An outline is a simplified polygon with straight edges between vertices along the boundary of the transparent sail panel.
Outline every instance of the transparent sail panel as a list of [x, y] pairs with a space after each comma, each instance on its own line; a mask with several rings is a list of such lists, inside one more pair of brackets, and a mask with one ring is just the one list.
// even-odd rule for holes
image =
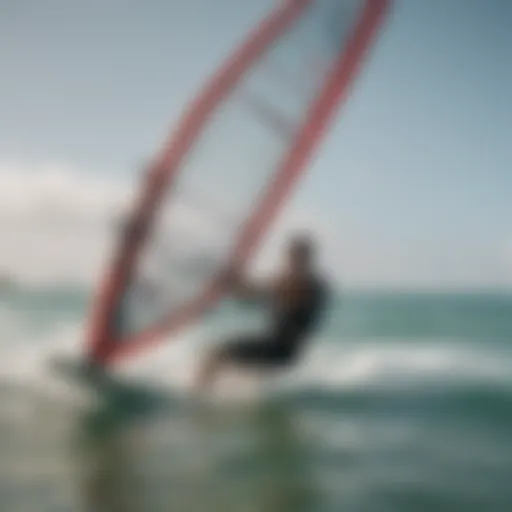
[[226, 263], [240, 234], [240, 228], [251, 215], [265, 192], [265, 187], [274, 176], [289, 151], [305, 121], [309, 109], [321, 90], [335, 61], [341, 57], [364, 7], [362, 0], [319, 0], [312, 2], [300, 17], [261, 57], [208, 119], [201, 134], [183, 164], [177, 179], [161, 204], [149, 237], [117, 311], [116, 320], [117, 335], [121, 338], [130, 337], [156, 325], [175, 311], [197, 299], [214, 276]]

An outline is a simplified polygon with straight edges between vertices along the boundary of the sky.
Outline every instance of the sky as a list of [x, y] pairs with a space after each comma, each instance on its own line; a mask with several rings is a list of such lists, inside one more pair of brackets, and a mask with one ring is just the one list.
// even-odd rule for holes
[[[287, 229], [304, 226], [320, 231], [327, 267], [349, 287], [508, 289], [512, 287], [512, 106], [512, 2], [505, 0], [396, 0], [387, 22], [347, 102], [272, 236], [279, 240]], [[0, 225], [4, 235], [0, 242], [0, 268], [38, 276], [59, 272], [72, 280], [76, 267], [69, 248], [80, 244], [80, 252], [95, 262], [110, 237], [104, 228], [100, 251], [96, 233], [41, 227], [41, 212], [52, 208], [91, 221], [101, 230], [103, 214], [127, 200], [133, 179], [163, 141], [194, 93], [256, 22], [275, 4], [274, 0], [192, 0], [185, 2], [118, 0], [0, 0]]]

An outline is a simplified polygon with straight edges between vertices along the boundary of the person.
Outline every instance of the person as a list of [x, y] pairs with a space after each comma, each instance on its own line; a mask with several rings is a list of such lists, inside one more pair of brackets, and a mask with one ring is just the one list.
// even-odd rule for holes
[[296, 362], [309, 338], [319, 325], [327, 304], [329, 295], [326, 280], [320, 275], [316, 262], [316, 246], [311, 236], [300, 234], [292, 237], [287, 246], [285, 267], [283, 272], [269, 284], [251, 283], [233, 270], [229, 270], [224, 277], [230, 292], [238, 299], [268, 304], [270, 308], [269, 326], [262, 334], [244, 334], [233, 339], [210, 352], [200, 367], [195, 383], [196, 389], [201, 390], [211, 386], [221, 371], [227, 366], [235, 366], [240, 368], [269, 369], [285, 368]]

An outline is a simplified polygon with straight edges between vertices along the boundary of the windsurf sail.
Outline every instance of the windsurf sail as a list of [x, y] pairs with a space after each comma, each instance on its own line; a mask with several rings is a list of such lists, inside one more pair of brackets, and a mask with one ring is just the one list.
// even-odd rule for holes
[[124, 230], [119, 246], [95, 304], [90, 334], [89, 355], [94, 362], [106, 364], [148, 348], [196, 320], [222, 297], [224, 290], [218, 274], [230, 262], [242, 267], [249, 262], [280, 208], [303, 173], [335, 113], [345, 98], [388, 8], [389, 0], [288, 0], [281, 3], [222, 67], [192, 104], [166, 146], [150, 166], [140, 197]]

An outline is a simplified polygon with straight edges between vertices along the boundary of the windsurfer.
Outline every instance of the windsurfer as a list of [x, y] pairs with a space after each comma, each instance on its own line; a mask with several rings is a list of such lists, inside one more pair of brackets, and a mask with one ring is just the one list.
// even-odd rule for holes
[[210, 386], [223, 368], [228, 365], [255, 369], [282, 368], [294, 363], [302, 352], [305, 343], [319, 324], [326, 306], [329, 289], [317, 270], [315, 245], [309, 236], [299, 235], [291, 239], [287, 248], [285, 270], [270, 284], [251, 283], [244, 279], [234, 270], [227, 271], [225, 278], [231, 292], [238, 299], [267, 303], [271, 308], [270, 325], [263, 334], [244, 334], [222, 345], [210, 353], [200, 367], [196, 382], [197, 389], [203, 389]]

